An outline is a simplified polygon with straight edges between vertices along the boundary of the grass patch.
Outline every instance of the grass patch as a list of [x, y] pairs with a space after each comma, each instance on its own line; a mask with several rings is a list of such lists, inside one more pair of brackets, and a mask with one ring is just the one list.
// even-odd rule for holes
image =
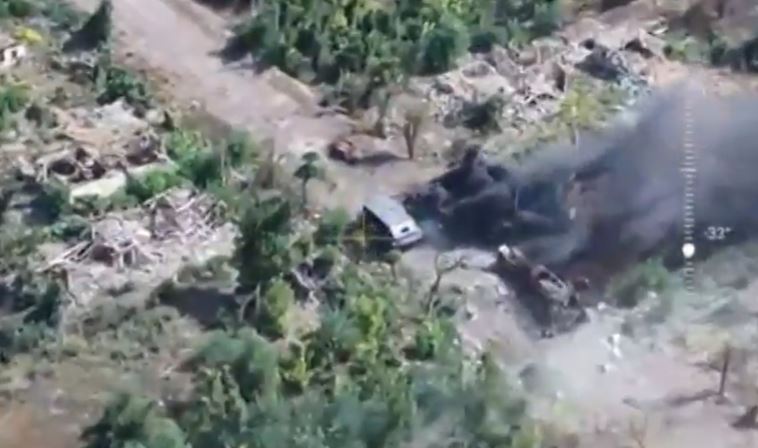
[[635, 266], [612, 282], [608, 289], [608, 295], [612, 298], [621, 306], [631, 308], [636, 306], [652, 292], [658, 294], [662, 293], [668, 289], [672, 284], [672, 275], [666, 268], [660, 258], [653, 258]]

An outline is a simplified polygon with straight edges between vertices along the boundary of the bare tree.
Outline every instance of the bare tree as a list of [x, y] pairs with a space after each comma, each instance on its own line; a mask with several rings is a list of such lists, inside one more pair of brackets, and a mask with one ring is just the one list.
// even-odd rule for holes
[[723, 361], [720, 374], [720, 381], [718, 391], [718, 396], [723, 399], [725, 396], [726, 383], [729, 371], [730, 362], [731, 354], [731, 348], [728, 344], [724, 350]]
[[455, 270], [465, 266], [466, 262], [465, 258], [461, 256], [457, 258], [451, 263], [446, 263], [444, 260], [444, 254], [438, 253], [435, 257], [435, 279], [427, 293], [426, 302], [427, 313], [431, 314], [438, 305], [439, 290], [444, 276]]
[[403, 135], [406, 145], [408, 157], [411, 161], [415, 159], [418, 140], [420, 133], [425, 121], [427, 112], [426, 102], [419, 102], [409, 107], [405, 114], [405, 122], [403, 126]]

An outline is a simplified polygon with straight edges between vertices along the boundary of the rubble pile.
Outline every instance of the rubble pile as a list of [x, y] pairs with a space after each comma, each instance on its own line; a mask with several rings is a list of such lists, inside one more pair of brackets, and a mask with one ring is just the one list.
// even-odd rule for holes
[[647, 66], [650, 60], [662, 57], [664, 44], [657, 36], [659, 25], [655, 23], [611, 30], [602, 28], [601, 24], [593, 23], [591, 27], [556, 37], [541, 39], [525, 49], [519, 50], [496, 47], [489, 53], [473, 55], [458, 69], [433, 78], [416, 80], [415, 89], [423, 94], [433, 106], [435, 120], [450, 126], [464, 123], [471, 109], [496, 97], [502, 101], [500, 120], [517, 130], [526, 124], [538, 122], [556, 114], [572, 79], [576, 72], [580, 71], [601, 81], [614, 83], [628, 94], [628, 98], [635, 98], [646, 91], [651, 80]]
[[183, 241], [190, 239], [203, 239], [209, 237], [215, 227], [221, 224], [222, 204], [216, 201], [207, 195], [196, 193], [190, 190], [177, 188], [168, 191], [151, 199], [144, 205], [149, 211], [149, 229], [151, 236], [154, 240], [166, 240], [172, 238], [177, 238]]
[[48, 263], [44, 270], [65, 271], [69, 278], [70, 293], [82, 303], [95, 296], [93, 283], [104, 281], [106, 276], [131, 275], [136, 272], [149, 274], [167, 269], [172, 264], [181, 265], [183, 257], [219, 240], [220, 231], [223, 223], [219, 216], [220, 206], [214, 199], [204, 194], [179, 188], [175, 188], [153, 199], [139, 209], [109, 214], [92, 224], [88, 238], [69, 247]]
[[86, 111], [75, 109], [65, 111], [55, 110], [57, 126], [56, 133], [64, 139], [63, 148], [34, 158], [20, 155], [15, 163], [21, 177], [41, 183], [53, 179], [71, 187], [88, 182], [100, 179], [121, 168], [132, 169], [167, 160], [159, 137], [149, 130], [146, 122], [135, 117], [129, 107], [121, 101], [91, 111]]

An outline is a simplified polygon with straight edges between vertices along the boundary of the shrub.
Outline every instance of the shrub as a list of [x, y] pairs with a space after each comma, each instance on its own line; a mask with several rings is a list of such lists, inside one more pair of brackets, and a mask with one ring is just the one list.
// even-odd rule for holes
[[286, 327], [285, 317], [290, 308], [294, 303], [295, 298], [293, 289], [286, 282], [281, 279], [276, 279], [268, 287], [263, 295], [258, 300], [260, 301], [256, 305], [256, 316], [257, 328], [263, 333], [270, 336], [275, 337], [281, 336], [285, 333]]
[[136, 199], [138, 203], [142, 203], [171, 188], [181, 185], [182, 181], [181, 177], [174, 171], [169, 169], [163, 170], [153, 170], [140, 177], [128, 179], [125, 189], [126, 194]]
[[34, 201], [35, 208], [41, 211], [49, 221], [56, 221], [62, 216], [71, 212], [71, 203], [70, 192], [67, 186], [58, 182], [50, 182], [43, 185], [41, 193]]
[[0, 109], [4, 110], [10, 113], [16, 113], [21, 111], [25, 108], [29, 101], [28, 89], [25, 85], [18, 83], [8, 83], [0, 89]]
[[435, 27], [426, 33], [422, 38], [420, 44], [420, 51], [419, 72], [422, 74], [430, 74], [441, 73], [449, 70], [454, 67], [456, 59], [460, 57], [466, 50], [469, 46], [469, 37], [465, 26], [458, 18], [447, 16]]
[[50, 20], [54, 25], [60, 29], [67, 30], [73, 29], [80, 22], [81, 14], [76, 10], [64, 2], [52, 1], [46, 1], [42, 6], [41, 10], [42, 14]]
[[15, 120], [14, 115], [22, 110], [27, 106], [29, 99], [28, 88], [23, 84], [10, 82], [3, 80], [6, 84], [0, 88], [0, 130], [4, 130], [9, 128], [13, 125]]
[[0, 17], [27, 18], [35, 13], [35, 7], [33, 3], [28, 0], [0, 0]]
[[333, 245], [339, 245], [344, 234], [345, 230], [350, 222], [350, 216], [346, 210], [342, 208], [330, 210], [325, 212], [319, 221], [317, 228], [314, 235], [314, 241], [318, 246]]
[[611, 283], [609, 290], [609, 294], [611, 298], [616, 300], [619, 305], [627, 307], [634, 307], [650, 292], [660, 293], [667, 289], [671, 284], [671, 275], [663, 264], [662, 260], [657, 258], [648, 260], [630, 269]]
[[289, 271], [293, 261], [290, 250], [291, 240], [291, 222], [292, 212], [290, 203], [282, 197], [277, 196], [272, 198], [264, 199], [256, 198], [244, 207], [239, 223], [239, 234], [235, 256], [235, 262], [239, 271], [240, 285], [244, 290], [251, 291]]
[[158, 409], [156, 404], [147, 399], [128, 395], [122, 393], [107, 407], [105, 413], [100, 421], [86, 430], [82, 436], [87, 448], [137, 447], [144, 448], [186, 448], [185, 435], [174, 421], [164, 416]]
[[108, 104], [123, 98], [128, 103], [134, 107], [143, 109], [148, 107], [150, 103], [150, 96], [147, 88], [144, 82], [140, 79], [136, 77], [129, 71], [121, 67], [112, 64], [110, 56], [106, 50], [101, 53], [92, 73], [92, 80], [94, 81], [98, 102], [102, 104]]

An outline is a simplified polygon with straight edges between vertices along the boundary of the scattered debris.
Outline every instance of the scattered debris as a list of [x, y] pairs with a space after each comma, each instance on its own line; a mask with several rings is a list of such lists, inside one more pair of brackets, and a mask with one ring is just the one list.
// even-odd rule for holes
[[18, 65], [22, 59], [24, 59], [27, 55], [27, 48], [22, 44], [16, 44], [4, 48], [0, 50], [0, 68], [5, 69]]
[[[625, 90], [634, 98], [646, 90], [649, 81], [648, 65], [663, 56], [664, 41], [647, 30], [648, 23], [615, 30], [606, 29], [600, 22], [593, 21], [577, 24], [578, 31], [565, 32], [563, 36], [539, 39], [523, 50], [506, 49], [497, 47], [485, 54], [473, 55], [457, 69], [431, 79], [414, 80], [413, 88], [432, 103], [436, 120], [448, 126], [469, 125], [472, 111], [488, 110], [496, 122], [501, 122], [520, 133], [526, 125], [536, 124], [558, 114], [564, 97], [578, 70], [605, 82], [611, 82]], [[503, 104], [498, 108], [484, 108], [488, 104]]]
[[190, 239], [200, 239], [207, 238], [216, 226], [221, 225], [222, 204], [205, 194], [201, 194], [189, 189], [173, 188], [153, 198], [144, 204], [149, 212], [149, 227], [151, 238], [155, 240], [165, 240], [174, 236], [182, 241]]
[[341, 138], [330, 143], [328, 147], [328, 154], [330, 158], [350, 164], [354, 164], [358, 161], [357, 150], [354, 143], [350, 139]]
[[74, 244], [51, 259], [41, 270], [46, 271], [65, 269], [69, 276], [72, 293], [82, 299], [80, 304], [85, 304], [97, 295], [98, 284], [108, 276], [113, 277], [143, 273], [146, 277], [156, 276], [169, 279], [172, 272], [164, 272], [172, 266], [179, 267], [184, 263], [183, 258], [191, 251], [194, 256], [221, 239], [231, 239], [232, 235], [220, 229], [225, 226], [220, 218], [221, 206], [215, 199], [203, 193], [181, 188], [173, 188], [147, 202], [141, 208], [110, 213], [92, 224], [90, 233], [86, 240]]

